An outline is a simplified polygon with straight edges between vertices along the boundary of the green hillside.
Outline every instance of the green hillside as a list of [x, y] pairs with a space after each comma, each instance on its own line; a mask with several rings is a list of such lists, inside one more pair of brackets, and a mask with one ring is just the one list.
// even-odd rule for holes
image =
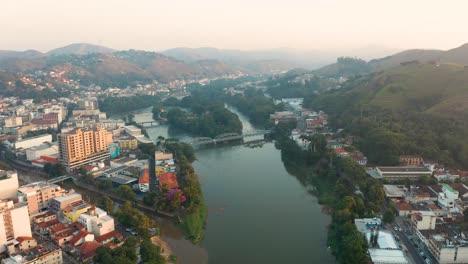
[[340, 90], [305, 99], [305, 105], [315, 109], [326, 110], [332, 117], [333, 125], [337, 128], [341, 128], [357, 137], [357, 142], [365, 153], [369, 156], [371, 163], [388, 165], [397, 164], [399, 154], [420, 154], [426, 158], [433, 159], [445, 164], [461, 168], [468, 168], [468, 145], [465, 140], [468, 135], [468, 127], [466, 123], [468, 115], [468, 68], [449, 64], [434, 65], [414, 63], [393, 68], [366, 76], [352, 79]]

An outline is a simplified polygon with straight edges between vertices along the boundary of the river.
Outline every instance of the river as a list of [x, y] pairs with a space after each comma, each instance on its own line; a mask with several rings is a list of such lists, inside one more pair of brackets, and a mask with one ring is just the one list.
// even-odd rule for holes
[[[178, 256], [180, 263], [238, 264], [263, 263], [275, 264], [294, 263], [334, 263], [334, 259], [326, 249], [327, 232], [326, 227], [330, 220], [329, 216], [322, 213], [321, 207], [314, 196], [310, 195], [297, 179], [286, 171], [280, 157], [280, 152], [275, 148], [273, 143], [266, 143], [260, 148], [250, 148], [243, 146], [231, 146], [203, 149], [196, 152], [197, 160], [193, 164], [195, 171], [199, 174], [203, 192], [208, 208], [208, 216], [204, 239], [200, 245], [196, 246], [184, 239], [181, 231], [170, 222], [164, 220], [161, 227], [163, 239], [167, 241]], [[190, 139], [189, 135], [173, 129], [169, 129], [167, 125], [160, 125], [146, 130], [153, 141], [159, 136], [179, 138], [185, 140]], [[150, 108], [135, 114], [135, 121], [144, 121], [151, 119]], [[238, 114], [246, 131], [253, 128], [248, 119], [234, 109], [229, 109]]]

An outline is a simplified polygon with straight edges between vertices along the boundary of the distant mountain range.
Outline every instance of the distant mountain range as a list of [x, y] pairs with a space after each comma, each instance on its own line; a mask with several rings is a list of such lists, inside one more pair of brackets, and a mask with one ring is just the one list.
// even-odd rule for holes
[[[273, 74], [299, 68], [306, 68], [310, 69], [319, 67], [335, 60], [339, 51], [333, 51], [325, 52], [316, 50], [304, 51], [286, 48], [252, 51], [230, 50], [211, 48], [176, 48], [160, 52], [153, 52], [133, 50], [119, 51], [102, 46], [84, 43], [78, 43], [55, 49], [45, 53], [33, 50], [23, 51], [0, 51], [0, 70], [7, 72], [29, 72], [39, 70], [64, 72], [64, 76], [80, 80], [83, 84], [97, 83], [105, 86], [120, 85], [130, 85], [136, 81], [147, 82], [154, 80], [164, 83], [182, 79], [189, 80], [220, 77], [224, 75], [241, 74]], [[326, 76], [347, 76], [364, 74], [385, 69], [396, 66], [404, 62], [416, 60], [421, 62], [436, 61], [455, 64], [468, 65], [468, 43], [458, 48], [447, 51], [435, 50], [408, 50], [378, 59], [367, 61], [355, 59], [341, 59], [334, 63], [318, 69], [314, 73]], [[392, 50], [371, 45], [366, 53], [366, 49], [359, 49], [344, 51], [340, 54], [347, 56], [367, 58], [390, 52]]]
[[95, 53], [99, 53], [104, 54], [116, 52], [116, 50], [106, 47], [98, 45], [91, 44], [85, 43], [74, 43], [76, 44], [71, 44], [66, 46], [54, 49], [47, 52], [47, 55], [68, 55], [72, 54], [77, 55], [85, 55]]
[[354, 60], [351, 64], [351, 60], [343, 60], [338, 59], [337, 62], [323, 67], [315, 71], [317, 74], [331, 77], [344, 76], [349, 76], [368, 73], [387, 69], [401, 65], [403, 63], [414, 62], [416, 61], [422, 63], [451, 63], [464, 66], [468, 65], [468, 43], [459, 47], [445, 51], [441, 50], [432, 50], [416, 49], [408, 50], [378, 59], [374, 59], [367, 62], [360, 60]]
[[222, 56], [222, 51], [218, 52], [220, 56], [205, 56], [193, 54], [190, 59], [186, 58], [183, 60], [177, 56], [169, 56], [168, 54], [134, 50], [120, 51], [97, 45], [82, 43], [78, 43], [55, 49], [45, 53], [33, 50], [23, 51], [0, 51], [0, 70], [7, 72], [30, 72], [39, 70], [64, 72], [64, 76], [79, 80], [83, 84], [95, 83], [105, 86], [129, 85], [137, 81], [148, 82], [154, 80], [165, 83], [177, 80], [194, 80], [206, 78], [214, 78], [228, 75], [251, 74], [268, 74], [282, 72], [297, 68], [298, 64], [286, 61], [271, 59], [243, 59], [236, 62], [233, 54]]

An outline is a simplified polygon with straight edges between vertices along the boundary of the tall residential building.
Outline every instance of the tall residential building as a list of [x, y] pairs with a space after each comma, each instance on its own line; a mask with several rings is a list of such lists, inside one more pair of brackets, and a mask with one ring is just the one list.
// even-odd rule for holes
[[8, 171], [0, 170], [0, 200], [5, 199], [11, 198], [15, 198], [17, 194], [17, 190], [19, 186], [17, 173], [14, 171]]
[[98, 100], [95, 98], [86, 98], [88, 99], [83, 99], [78, 101], [78, 103], [79, 109], [92, 110], [98, 109]]
[[68, 170], [72, 170], [78, 168], [91, 162], [101, 161], [109, 156], [108, 145], [112, 138], [112, 133], [99, 127], [98, 128], [86, 130], [78, 128], [67, 133], [58, 134], [58, 140], [60, 157], [60, 161], [65, 164]]
[[54, 198], [63, 196], [68, 194], [66, 190], [62, 189], [60, 186], [46, 182], [36, 182], [30, 184], [24, 185], [18, 188], [18, 200], [27, 204], [27, 207], [31, 216], [33, 216], [49, 208], [51, 202]]
[[18, 237], [22, 236], [31, 237], [32, 235], [30, 226], [28, 209], [26, 205], [21, 203], [16, 204], [11, 200], [0, 200], [0, 254], [7, 250], [6, 244], [11, 241]]

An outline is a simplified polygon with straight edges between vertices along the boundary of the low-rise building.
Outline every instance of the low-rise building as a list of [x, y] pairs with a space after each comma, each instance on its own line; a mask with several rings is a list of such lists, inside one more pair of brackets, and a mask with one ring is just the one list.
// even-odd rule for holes
[[18, 190], [18, 201], [26, 203], [29, 210], [30, 215], [33, 216], [49, 208], [51, 200], [57, 197], [60, 197], [69, 192], [63, 189], [59, 185], [49, 183], [44, 181], [45, 182], [36, 182], [21, 186]]
[[107, 212], [97, 207], [91, 207], [84, 213], [79, 216], [78, 221], [81, 224], [86, 227], [87, 231], [92, 233], [96, 236], [101, 236], [114, 231], [114, 219], [107, 214]]
[[137, 139], [133, 137], [127, 136], [128, 137], [123, 137], [117, 138], [114, 140], [119, 146], [122, 150], [134, 149], [138, 147], [138, 141]]
[[368, 172], [369, 175], [376, 178], [380, 178], [392, 180], [399, 180], [403, 179], [416, 180], [423, 176], [428, 176], [428, 177], [432, 176], [432, 171], [425, 167], [385, 167], [381, 166], [374, 169]]
[[14, 144], [14, 148], [17, 149], [21, 149], [19, 148], [26, 149], [33, 147], [38, 146], [46, 142], [52, 142], [52, 135], [50, 134], [42, 134], [44, 135], [40, 135], [24, 139], [16, 141]]
[[62, 252], [61, 248], [51, 243], [44, 243], [28, 250], [19, 252], [12, 254], [10, 254], [9, 258], [2, 260], [2, 264], [63, 264]]
[[450, 186], [447, 184], [442, 184], [442, 192], [439, 193], [438, 201], [439, 205], [445, 208], [450, 209], [454, 208], [455, 206], [455, 200], [458, 199], [459, 193]]
[[409, 155], [403, 155], [399, 157], [400, 164], [403, 166], [413, 166], [417, 167], [422, 166], [423, 162], [423, 158], [419, 156]]
[[67, 222], [72, 223], [77, 222], [78, 219], [80, 215], [86, 212], [87, 212], [90, 207], [90, 205], [81, 200], [80, 201], [74, 202], [69, 205], [62, 210], [63, 217]]
[[[391, 263], [402, 264], [407, 264], [408, 262], [403, 252], [399, 247], [397, 242], [392, 233], [387, 231], [381, 231], [382, 222], [380, 218], [365, 218], [363, 219], [356, 219], [354, 220], [356, 228], [366, 239], [368, 243], [369, 247], [368, 252], [371, 259], [372, 263], [387, 264]], [[373, 241], [377, 243], [371, 242]]]
[[56, 155], [58, 154], [58, 147], [57, 143], [54, 143], [46, 142], [38, 146], [33, 147], [26, 149], [26, 156], [27, 160], [32, 161], [30, 160], [40, 159], [41, 156], [45, 156]]
[[123, 158], [112, 160], [110, 162], [110, 166], [113, 168], [121, 167], [122, 166], [131, 166], [138, 161], [136, 158], [127, 157], [123, 157]]
[[431, 211], [420, 211], [411, 215], [411, 222], [413, 226], [416, 230], [434, 230], [436, 225], [436, 220], [437, 218], [435, 214]]
[[50, 209], [55, 210], [53, 211], [59, 212], [71, 204], [82, 200], [82, 196], [81, 194], [72, 192], [67, 195], [62, 196], [53, 198], [50, 202]]

